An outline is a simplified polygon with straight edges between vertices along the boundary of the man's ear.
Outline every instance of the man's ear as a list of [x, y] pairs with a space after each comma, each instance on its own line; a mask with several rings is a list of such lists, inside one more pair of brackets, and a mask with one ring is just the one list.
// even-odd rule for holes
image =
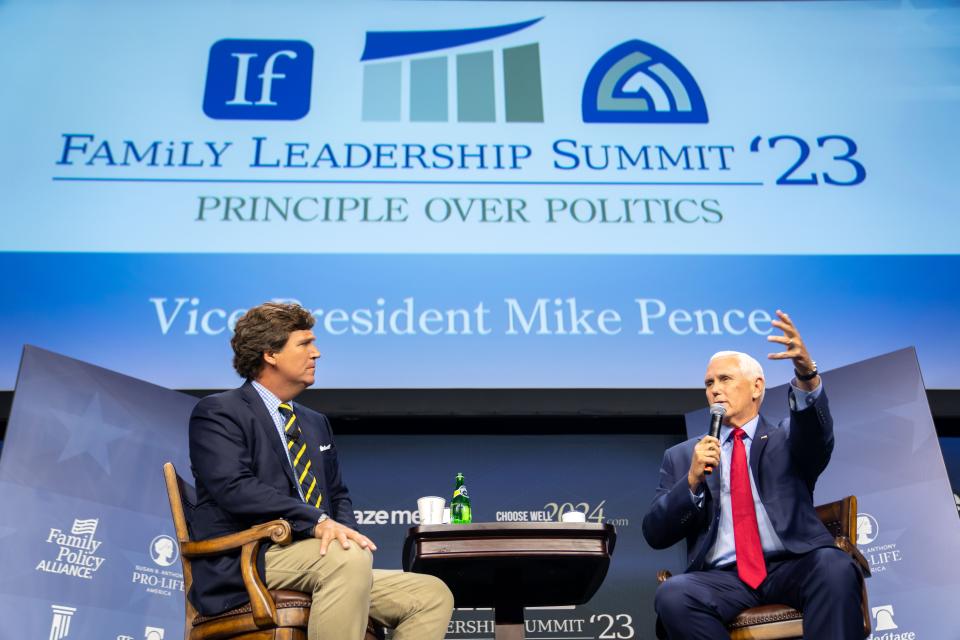
[[274, 352], [263, 352], [263, 360], [268, 364], [275, 366], [277, 361], [276, 357]]
[[759, 400], [763, 393], [765, 386], [765, 380], [761, 377], [754, 379], [754, 382], [752, 394], [752, 398], [755, 400]]

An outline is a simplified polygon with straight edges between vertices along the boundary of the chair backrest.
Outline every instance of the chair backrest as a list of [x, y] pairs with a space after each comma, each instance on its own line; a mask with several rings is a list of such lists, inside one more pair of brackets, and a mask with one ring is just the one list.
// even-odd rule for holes
[[851, 495], [834, 502], [822, 505], [816, 507], [817, 515], [834, 537], [845, 537], [855, 544], [856, 538], [857, 498]]
[[[177, 473], [174, 466], [170, 461], [162, 465], [171, 513], [178, 542], [182, 547], [184, 543], [191, 542], [189, 524], [186, 514], [191, 511], [196, 501], [196, 494], [194, 488], [183, 480]], [[185, 629], [189, 630], [198, 613], [186, 596], [192, 587], [192, 571], [190, 559], [181, 551], [180, 556], [183, 571], [184, 583], [185, 615]]]

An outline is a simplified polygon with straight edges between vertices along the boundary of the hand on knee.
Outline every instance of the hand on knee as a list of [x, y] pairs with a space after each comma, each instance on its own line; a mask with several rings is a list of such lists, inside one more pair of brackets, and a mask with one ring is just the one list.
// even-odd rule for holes
[[368, 591], [372, 587], [373, 575], [372, 566], [373, 560], [371, 552], [353, 545], [348, 549], [344, 549], [334, 542], [328, 549], [325, 561], [336, 563], [332, 573], [335, 574], [338, 582]]

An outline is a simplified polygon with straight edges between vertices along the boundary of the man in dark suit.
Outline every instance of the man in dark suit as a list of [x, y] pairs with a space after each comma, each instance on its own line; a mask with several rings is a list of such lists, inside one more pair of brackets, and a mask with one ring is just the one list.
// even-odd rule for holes
[[[343, 481], [336, 447], [327, 417], [292, 401], [299, 393], [314, 382], [315, 362], [320, 354], [315, 345], [314, 317], [299, 305], [267, 303], [250, 310], [237, 322], [233, 338], [234, 368], [247, 381], [240, 388], [206, 397], [194, 408], [189, 427], [190, 458], [199, 501], [189, 522], [198, 540], [233, 533], [266, 521], [282, 518], [290, 523], [295, 541], [287, 546], [262, 546], [256, 569], [269, 588], [298, 590], [313, 593], [308, 640], [362, 640], [368, 616], [395, 630], [394, 640], [438, 640], [444, 637], [453, 607], [451, 591], [433, 576], [372, 569], [373, 542], [358, 531], [348, 490]], [[238, 555], [194, 560], [191, 602], [203, 614], [215, 614], [235, 607], [248, 600], [240, 576]]]
[[834, 443], [832, 419], [816, 366], [789, 316], [779, 310], [772, 324], [784, 333], [767, 339], [784, 345], [786, 350], [767, 356], [775, 360], [791, 359], [796, 373], [789, 392], [790, 418], [775, 426], [758, 414], [766, 387], [761, 366], [750, 355], [721, 351], [710, 360], [705, 377], [707, 403], [723, 405], [725, 412], [719, 438], [707, 436], [690, 439], [665, 451], [656, 495], [643, 521], [643, 534], [652, 548], [665, 548], [686, 539], [689, 562], [686, 571], [663, 582], [654, 597], [658, 620], [669, 639], [729, 639], [725, 626], [744, 609], [766, 603], [787, 604], [804, 612], [804, 637], [816, 640], [850, 640], [863, 637], [860, 571], [848, 554], [835, 547], [833, 538], [817, 517], [813, 502], [814, 485], [829, 461]]

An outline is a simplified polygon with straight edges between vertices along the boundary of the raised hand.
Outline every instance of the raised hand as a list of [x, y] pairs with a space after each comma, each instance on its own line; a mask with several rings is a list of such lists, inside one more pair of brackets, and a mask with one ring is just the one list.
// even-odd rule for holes
[[[787, 313], [777, 309], [776, 313], [779, 319], [772, 321], [772, 325], [783, 332], [783, 336], [775, 335], [767, 336], [768, 341], [784, 345], [786, 350], [768, 354], [768, 358], [774, 360], [792, 359], [795, 371], [800, 376], [806, 376], [816, 371], [816, 365], [791, 318]], [[815, 376], [811, 379], [805, 381], [797, 379], [798, 387], [807, 390], [813, 390], [819, 383], [819, 376]]]

